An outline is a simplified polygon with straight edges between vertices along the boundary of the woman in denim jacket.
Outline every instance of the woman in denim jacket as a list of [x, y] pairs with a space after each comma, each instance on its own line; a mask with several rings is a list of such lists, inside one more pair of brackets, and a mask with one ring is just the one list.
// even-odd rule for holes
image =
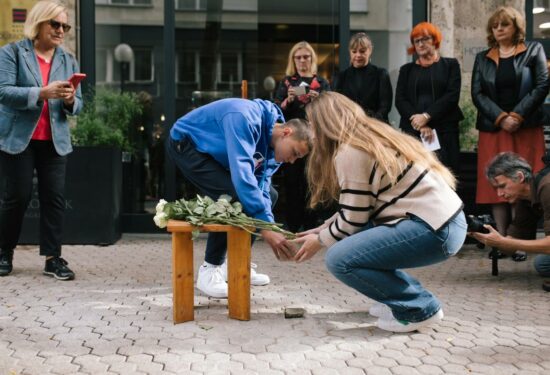
[[60, 47], [69, 28], [67, 9], [54, 1], [39, 1], [29, 12], [24, 28], [25, 39], [4, 46], [0, 51], [0, 263], [0, 276], [7, 276], [12, 270], [13, 252], [18, 242], [24, 215], [31, 197], [34, 169], [37, 173], [40, 208], [40, 255], [46, 257], [44, 274], [63, 280], [74, 279], [74, 274], [67, 266], [67, 262], [60, 257], [65, 202], [64, 193], [67, 156], [72, 150], [67, 115], [76, 115], [82, 108], [81, 92], [67, 81], [78, 69], [75, 59]]

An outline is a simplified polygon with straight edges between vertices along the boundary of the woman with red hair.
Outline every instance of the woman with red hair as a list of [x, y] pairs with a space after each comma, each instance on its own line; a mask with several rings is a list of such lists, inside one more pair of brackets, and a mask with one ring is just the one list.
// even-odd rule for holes
[[429, 143], [433, 142], [435, 129], [441, 147], [436, 153], [442, 163], [456, 173], [458, 172], [460, 147], [459, 142], [459, 122], [463, 119], [463, 115], [458, 105], [461, 86], [461, 78], [459, 62], [454, 58], [444, 58], [438, 53], [442, 38], [441, 32], [434, 24], [423, 22], [415, 26], [410, 34], [411, 45], [408, 49], [408, 54], [415, 54], [418, 59], [402, 66], [400, 70], [396, 90], [395, 104], [401, 116], [400, 127], [404, 132], [423, 139]]

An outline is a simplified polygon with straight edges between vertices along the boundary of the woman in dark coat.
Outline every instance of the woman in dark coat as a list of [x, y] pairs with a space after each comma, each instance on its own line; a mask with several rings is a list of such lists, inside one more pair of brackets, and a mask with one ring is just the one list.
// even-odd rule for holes
[[370, 59], [373, 49], [373, 45], [371, 40], [367, 34], [361, 32], [353, 35], [350, 40], [349, 47], [351, 66], [339, 74], [335, 83], [334, 90], [343, 94], [354, 101], [361, 106], [367, 115], [388, 123], [388, 114], [391, 110], [393, 93], [389, 75], [386, 69], [378, 67], [370, 63]]
[[396, 106], [401, 116], [400, 127], [405, 132], [429, 142], [433, 141], [435, 129], [441, 147], [436, 153], [442, 163], [456, 173], [458, 173], [460, 148], [459, 141], [459, 122], [463, 119], [463, 115], [458, 105], [460, 95], [461, 81], [460, 67], [457, 59], [441, 57], [438, 51], [442, 38], [441, 33], [435, 25], [427, 22], [422, 22], [414, 27], [410, 35], [411, 46], [408, 50], [409, 54], [415, 53], [418, 57], [416, 61], [403, 65], [400, 70], [396, 90]]
[[[505, 236], [511, 219], [510, 206], [496, 192], [484, 175], [486, 167], [490, 160], [499, 153], [508, 151], [519, 154], [533, 167], [533, 171], [538, 171], [545, 166], [541, 160], [545, 150], [543, 127], [543, 104], [549, 88], [546, 56], [542, 45], [537, 42], [525, 42], [525, 20], [518, 11], [510, 7], [499, 7], [489, 19], [486, 28], [489, 49], [477, 54], [473, 70], [471, 88], [473, 104], [479, 109], [476, 126], [479, 131], [478, 154], [478, 172], [476, 202], [480, 204], [492, 204], [492, 212], [499, 232]], [[514, 257], [515, 260], [524, 260], [526, 256], [519, 254]]]

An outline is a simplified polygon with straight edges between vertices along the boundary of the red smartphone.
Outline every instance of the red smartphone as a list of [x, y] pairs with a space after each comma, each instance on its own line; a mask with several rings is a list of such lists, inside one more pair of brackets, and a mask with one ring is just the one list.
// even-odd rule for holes
[[74, 73], [68, 80], [75, 89], [77, 88], [79, 84], [86, 76], [86, 74], [82, 73]]

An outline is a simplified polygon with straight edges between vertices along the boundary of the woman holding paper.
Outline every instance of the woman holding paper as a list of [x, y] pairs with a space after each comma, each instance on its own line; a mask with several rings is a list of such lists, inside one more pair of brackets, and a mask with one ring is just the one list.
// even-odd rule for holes
[[378, 302], [368, 310], [371, 315], [378, 317], [377, 327], [391, 332], [409, 332], [436, 323], [443, 318], [441, 302], [416, 279], [403, 270], [407, 268], [422, 267], [444, 261], [459, 251], [465, 239], [467, 227], [460, 199], [454, 191], [455, 179], [451, 172], [414, 138], [396, 130], [382, 122], [366, 115], [359, 105], [341, 94], [327, 91], [306, 108], [307, 116], [313, 130], [315, 142], [309, 157], [307, 173], [311, 189], [311, 206], [338, 200], [339, 207], [333, 217], [317, 228], [300, 234], [296, 242], [303, 244], [294, 257], [299, 263], [308, 260], [324, 247], [329, 247], [324, 259], [328, 270], [342, 282], [366, 296]]
[[[286, 75], [280, 83], [274, 101], [282, 110], [286, 120], [297, 118], [305, 119], [305, 107], [318, 96], [321, 92], [330, 90], [330, 86], [327, 80], [317, 75], [317, 56], [311, 45], [304, 40], [295, 44], [289, 52], [286, 70]], [[301, 228], [308, 229], [317, 225], [317, 214], [307, 209], [307, 192], [308, 188], [305, 176], [305, 159], [299, 159], [293, 164], [287, 164], [282, 168], [284, 180], [285, 196], [285, 214], [288, 227], [291, 231], [296, 232]]]
[[396, 91], [395, 104], [401, 116], [400, 128], [407, 133], [421, 138], [428, 147], [437, 136], [440, 147], [436, 152], [441, 162], [454, 172], [458, 173], [460, 148], [459, 141], [459, 123], [464, 117], [458, 105], [460, 95], [461, 83], [460, 65], [455, 58], [444, 58], [438, 52], [442, 39], [441, 31], [434, 25], [427, 22], [422, 22], [415, 26], [410, 34], [411, 45], [408, 50], [408, 54], [414, 54], [418, 57], [414, 62], [408, 63], [402, 66], [399, 73]]
[[75, 276], [61, 255], [64, 214], [66, 202], [64, 197], [67, 156], [72, 150], [69, 125], [67, 115], [77, 115], [82, 107], [81, 92], [68, 79], [79, 70], [75, 58], [61, 47], [65, 36], [71, 29], [66, 8], [55, 1], [38, 1], [28, 13], [24, 28], [25, 39], [6, 45], [0, 49], [0, 64], [2, 71], [0, 77], [0, 276], [11, 274], [14, 250], [19, 240], [24, 215], [31, 198], [33, 186], [33, 176], [36, 170], [40, 208], [40, 255], [45, 256], [45, 267], [43, 273], [61, 280], [72, 280]]

